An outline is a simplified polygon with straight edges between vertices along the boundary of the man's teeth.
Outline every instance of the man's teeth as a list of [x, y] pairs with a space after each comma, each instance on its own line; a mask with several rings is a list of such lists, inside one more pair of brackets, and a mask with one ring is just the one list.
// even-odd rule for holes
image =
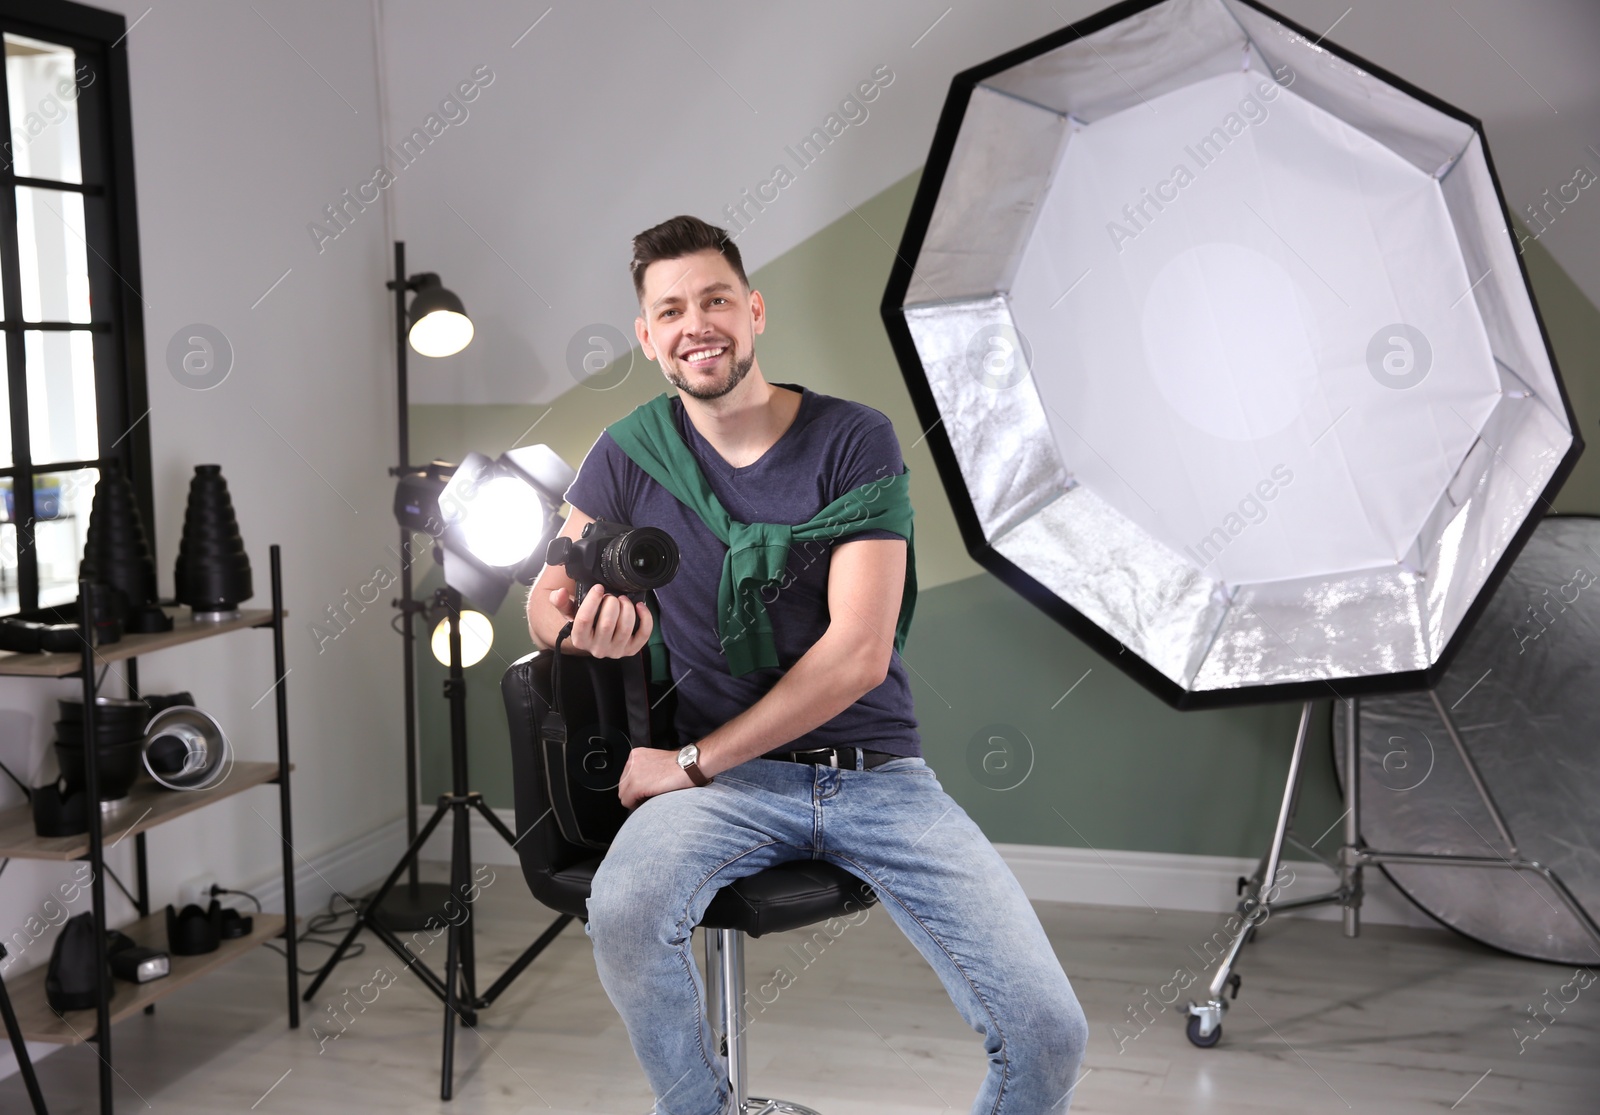
[[686, 358], [686, 361], [692, 363], [703, 363], [719, 356], [725, 351], [725, 347], [698, 352]]

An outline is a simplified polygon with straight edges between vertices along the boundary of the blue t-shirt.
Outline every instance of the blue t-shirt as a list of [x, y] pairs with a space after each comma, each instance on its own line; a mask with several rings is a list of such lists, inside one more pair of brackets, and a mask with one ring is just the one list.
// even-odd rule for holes
[[[678, 544], [682, 557], [675, 579], [656, 593], [677, 701], [676, 727], [684, 743], [697, 741], [757, 702], [821, 636], [828, 625], [827, 582], [832, 546], [854, 540], [900, 537], [885, 530], [866, 530], [838, 539], [793, 544], [787, 566], [788, 588], [763, 590], [780, 665], [735, 678], [729, 674], [718, 631], [717, 599], [726, 547], [694, 513], [636, 465], [604, 431], [590, 450], [566, 496], [567, 503], [594, 519], [664, 529]], [[755, 463], [733, 469], [689, 422], [680, 399], [671, 400], [674, 422], [712, 489], [733, 519], [746, 523], [803, 524], [843, 494], [872, 480], [904, 471], [900, 449], [890, 421], [874, 408], [782, 383], [802, 396], [792, 425]], [[885, 681], [831, 720], [769, 754], [831, 746], [854, 746], [906, 756], [922, 755], [906, 667], [895, 652]]]

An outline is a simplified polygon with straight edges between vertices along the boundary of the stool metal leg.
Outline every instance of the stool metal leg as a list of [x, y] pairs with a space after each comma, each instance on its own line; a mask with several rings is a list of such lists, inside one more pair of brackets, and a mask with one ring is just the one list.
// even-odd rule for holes
[[744, 1004], [744, 933], [738, 930], [717, 930], [722, 1006], [730, 1088], [735, 1104], [732, 1110], [739, 1115], [819, 1115], [813, 1109], [786, 1101], [748, 1096], [745, 1047]]
[[705, 953], [705, 983], [707, 1014], [712, 1031], [713, 1045], [726, 1055], [725, 1036], [727, 1029], [727, 1021], [725, 1015], [725, 1005], [721, 990], [721, 939], [719, 930], [702, 929]]

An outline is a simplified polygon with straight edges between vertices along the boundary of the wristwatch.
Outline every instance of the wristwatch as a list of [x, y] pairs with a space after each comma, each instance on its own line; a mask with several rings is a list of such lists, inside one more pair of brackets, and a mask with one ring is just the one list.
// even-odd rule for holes
[[700, 755], [698, 745], [691, 743], [680, 748], [677, 754], [677, 761], [679, 765], [689, 776], [692, 782], [697, 786], [706, 786], [712, 779], [704, 774], [698, 764]]

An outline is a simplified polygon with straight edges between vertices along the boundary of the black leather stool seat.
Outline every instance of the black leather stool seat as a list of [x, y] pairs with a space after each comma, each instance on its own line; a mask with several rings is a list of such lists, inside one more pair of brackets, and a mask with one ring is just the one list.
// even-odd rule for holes
[[[752, 937], [799, 928], [838, 916], [848, 916], [877, 902], [871, 888], [839, 866], [820, 860], [796, 860], [770, 867], [729, 884], [716, 894], [698, 926], [706, 929], [739, 929]], [[543, 876], [539, 900], [557, 911], [587, 920], [587, 899], [601, 857], [596, 856]]]

